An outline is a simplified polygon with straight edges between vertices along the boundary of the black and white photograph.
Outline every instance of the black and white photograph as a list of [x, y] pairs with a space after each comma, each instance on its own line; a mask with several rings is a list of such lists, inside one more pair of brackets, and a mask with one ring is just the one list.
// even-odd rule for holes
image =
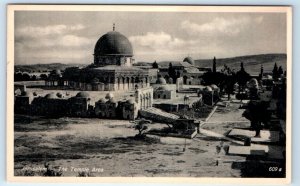
[[274, 178], [265, 181], [286, 183], [290, 181], [291, 173], [291, 50], [291, 6], [172, 6], [152, 5], [8, 5], [7, 117], [7, 163], [8, 177], [12, 180], [32, 180], [36, 179], [58, 180], [77, 177], [81, 180], [108, 178], [112, 181], [116, 178], [167, 178], [171, 179], [189, 178], [201, 181], [202, 177], [213, 183], [215, 178], [250, 178], [257, 183], [265, 183], [261, 178]]

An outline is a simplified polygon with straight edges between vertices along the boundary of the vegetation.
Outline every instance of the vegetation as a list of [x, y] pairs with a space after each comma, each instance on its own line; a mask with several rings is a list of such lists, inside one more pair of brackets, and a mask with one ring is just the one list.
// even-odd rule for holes
[[137, 120], [135, 121], [136, 125], [135, 126], [135, 130], [138, 130], [138, 135], [137, 133], [136, 137], [144, 137], [145, 135], [145, 133], [148, 128], [146, 124], [152, 123], [151, 122], [151, 121], [143, 119], [139, 120]]
[[247, 82], [249, 81], [251, 77], [250, 78], [250, 74], [249, 74], [245, 71], [243, 62], [241, 62], [240, 67], [241, 67], [239, 71], [236, 74], [236, 79], [239, 86], [239, 93], [240, 95], [241, 91], [244, 91], [246, 87]]
[[156, 61], [154, 61], [153, 65], [152, 63], [152, 68], [158, 69], [159, 66], [158, 65]]
[[266, 126], [270, 120], [271, 115], [270, 114], [267, 109], [269, 106], [269, 102], [263, 101], [250, 101], [247, 108], [243, 114], [243, 116], [249, 120], [250, 120], [251, 124], [251, 128], [255, 130], [256, 132], [256, 136], [258, 136], [260, 135], [260, 131], [262, 128], [262, 124], [263, 122]]
[[284, 74], [282, 66], [278, 66], [280, 67], [278, 69], [277, 63], [275, 63], [273, 69], [272, 73], [273, 77], [273, 80], [276, 80], [274, 81], [278, 80], [279, 77]]
[[169, 67], [168, 72], [169, 77], [171, 77], [173, 81], [172, 83], [175, 83], [177, 78], [179, 77], [179, 73], [178, 75], [172, 65], [172, 63], [169, 63]]
[[[226, 65], [233, 69], [238, 69], [242, 60], [245, 64], [245, 66], [248, 70], [249, 68], [248, 73], [259, 74], [256, 72], [259, 72], [262, 64], [264, 67], [264, 69], [268, 70], [272, 70], [275, 61], [279, 67], [281, 65], [285, 70], [286, 64], [286, 54], [259, 54], [261, 55], [256, 55], [242, 56], [227, 58], [218, 58], [217, 61], [217, 67], [220, 66]], [[206, 67], [211, 66], [213, 60], [209, 59], [202, 59], [200, 60], [195, 60], [195, 65], [201, 67]]]
[[214, 56], [213, 63], [213, 68], [212, 72], [215, 73], [216, 73], [216, 58]]

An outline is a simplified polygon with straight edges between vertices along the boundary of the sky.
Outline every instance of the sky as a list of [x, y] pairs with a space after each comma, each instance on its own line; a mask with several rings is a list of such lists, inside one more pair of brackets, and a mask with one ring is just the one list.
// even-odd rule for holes
[[16, 11], [15, 16], [15, 64], [37, 64], [56, 63], [89, 64], [93, 62], [93, 53], [96, 42], [102, 35], [112, 30], [114, 22], [116, 26], [116, 30], [126, 36], [130, 41], [133, 48], [135, 61], [143, 61], [147, 62], [160, 61], [181, 61], [187, 56], [197, 59], [209, 59], [215, 56], [219, 58], [268, 53], [286, 53], [286, 15], [283, 13], [223, 13], [213, 12], [209, 13], [193, 12], [107, 12], [61, 11]]

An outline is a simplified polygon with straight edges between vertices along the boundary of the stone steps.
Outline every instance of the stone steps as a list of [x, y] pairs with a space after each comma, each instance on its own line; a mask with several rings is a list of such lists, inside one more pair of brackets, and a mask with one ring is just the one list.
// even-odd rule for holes
[[151, 107], [143, 110], [140, 110], [140, 115], [145, 118], [148, 119], [159, 122], [166, 123], [173, 123], [180, 117], [174, 114], [169, 113], [159, 109], [157, 108]]

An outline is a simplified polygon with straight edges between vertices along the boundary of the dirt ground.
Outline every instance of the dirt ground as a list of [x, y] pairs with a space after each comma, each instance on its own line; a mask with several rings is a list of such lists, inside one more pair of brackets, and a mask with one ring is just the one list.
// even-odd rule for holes
[[[225, 142], [205, 136], [199, 134], [192, 140], [177, 138], [149, 136], [146, 140], [138, 140], [133, 138], [137, 133], [130, 121], [93, 119], [71, 118], [49, 119], [38, 117], [28, 117], [15, 115], [15, 161], [15, 175], [24, 175], [24, 169], [44, 168], [44, 163], [47, 162], [52, 166], [62, 169], [62, 176], [78, 176], [81, 171], [89, 172], [89, 176], [180, 176], [205, 177], [240, 177], [241, 173], [239, 169], [231, 169], [232, 160], [244, 159], [237, 156], [231, 157], [225, 156], [224, 151], [217, 152], [217, 146], [224, 146], [230, 142]], [[164, 125], [158, 124], [149, 124], [150, 128], [162, 127]]]

